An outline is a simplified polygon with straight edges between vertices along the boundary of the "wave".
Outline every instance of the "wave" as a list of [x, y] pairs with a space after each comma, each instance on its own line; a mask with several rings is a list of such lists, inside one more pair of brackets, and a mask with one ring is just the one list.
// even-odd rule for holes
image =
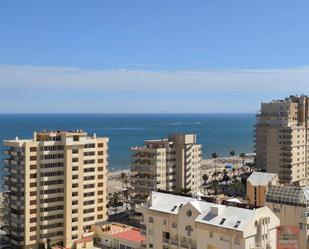
[[169, 126], [173, 126], [188, 125], [201, 125], [201, 122], [189, 122], [175, 121], [176, 122], [162, 123], [161, 125]]
[[104, 128], [104, 130], [145, 130], [148, 128], [136, 127], [116, 127], [112, 128]]
[[182, 122], [180, 121], [175, 122], [165, 123], [164, 123], [160, 125], [173, 126], [177, 126], [182, 125]]

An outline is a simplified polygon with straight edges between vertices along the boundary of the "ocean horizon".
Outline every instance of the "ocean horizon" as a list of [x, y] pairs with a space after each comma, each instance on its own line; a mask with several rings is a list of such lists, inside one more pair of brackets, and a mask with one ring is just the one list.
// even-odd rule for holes
[[[149, 139], [158, 139], [166, 137], [171, 133], [196, 133], [198, 142], [203, 145], [203, 158], [210, 158], [212, 153], [215, 152], [221, 157], [228, 156], [231, 150], [235, 150], [236, 154], [253, 152], [255, 113], [150, 113], [138, 113], [122, 114], [118, 113], [90, 114], [65, 113], [61, 114], [32, 114], [0, 114], [0, 137], [1, 143], [0, 147], [1, 151], [5, 150], [2, 141], [7, 139], [24, 138], [32, 138], [34, 131], [47, 130], [70, 130], [81, 129], [90, 134], [95, 133], [99, 136], [106, 136], [110, 138], [109, 149], [110, 147], [109, 155], [110, 159], [109, 166], [109, 170], [118, 170], [129, 169], [131, 160], [130, 147], [143, 145], [144, 140]], [[5, 156], [1, 153], [0, 157], [2, 160]]]

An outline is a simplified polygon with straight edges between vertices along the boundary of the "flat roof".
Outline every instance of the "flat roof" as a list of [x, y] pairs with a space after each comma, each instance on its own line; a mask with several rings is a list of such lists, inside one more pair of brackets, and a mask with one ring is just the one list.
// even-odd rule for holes
[[259, 172], [253, 172], [249, 177], [247, 180], [249, 182], [253, 185], [258, 186], [264, 186], [266, 185], [274, 179], [274, 178], [278, 175], [273, 173]]
[[127, 231], [118, 233], [113, 235], [113, 237], [114, 237], [127, 240], [130, 241], [132, 241], [140, 244], [141, 242], [145, 241], [145, 236], [141, 235], [139, 230], [134, 228], [131, 229]]

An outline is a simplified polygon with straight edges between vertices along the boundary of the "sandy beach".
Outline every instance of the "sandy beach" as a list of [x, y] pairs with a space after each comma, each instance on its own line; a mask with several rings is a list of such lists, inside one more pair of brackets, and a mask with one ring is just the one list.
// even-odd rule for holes
[[[238, 156], [232, 157], [222, 157], [215, 159], [203, 159], [201, 165], [201, 175], [206, 174], [208, 175], [210, 179], [215, 170], [222, 172], [226, 165], [231, 165], [234, 161], [234, 166], [236, 169], [242, 167], [244, 162], [245, 163], [252, 163], [254, 159], [254, 154], [247, 154], [247, 156], [244, 160]], [[125, 169], [127, 170], [111, 171], [109, 172], [108, 177], [108, 193], [118, 192], [122, 190], [122, 187], [121, 174], [124, 173], [128, 176], [130, 175], [130, 169]]]

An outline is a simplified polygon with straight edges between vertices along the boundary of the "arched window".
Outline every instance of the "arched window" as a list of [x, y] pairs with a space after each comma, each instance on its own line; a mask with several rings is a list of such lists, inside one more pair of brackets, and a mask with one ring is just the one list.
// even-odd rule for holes
[[185, 229], [187, 232], [187, 236], [190, 237], [193, 231], [193, 228], [189, 225], [187, 225]]

